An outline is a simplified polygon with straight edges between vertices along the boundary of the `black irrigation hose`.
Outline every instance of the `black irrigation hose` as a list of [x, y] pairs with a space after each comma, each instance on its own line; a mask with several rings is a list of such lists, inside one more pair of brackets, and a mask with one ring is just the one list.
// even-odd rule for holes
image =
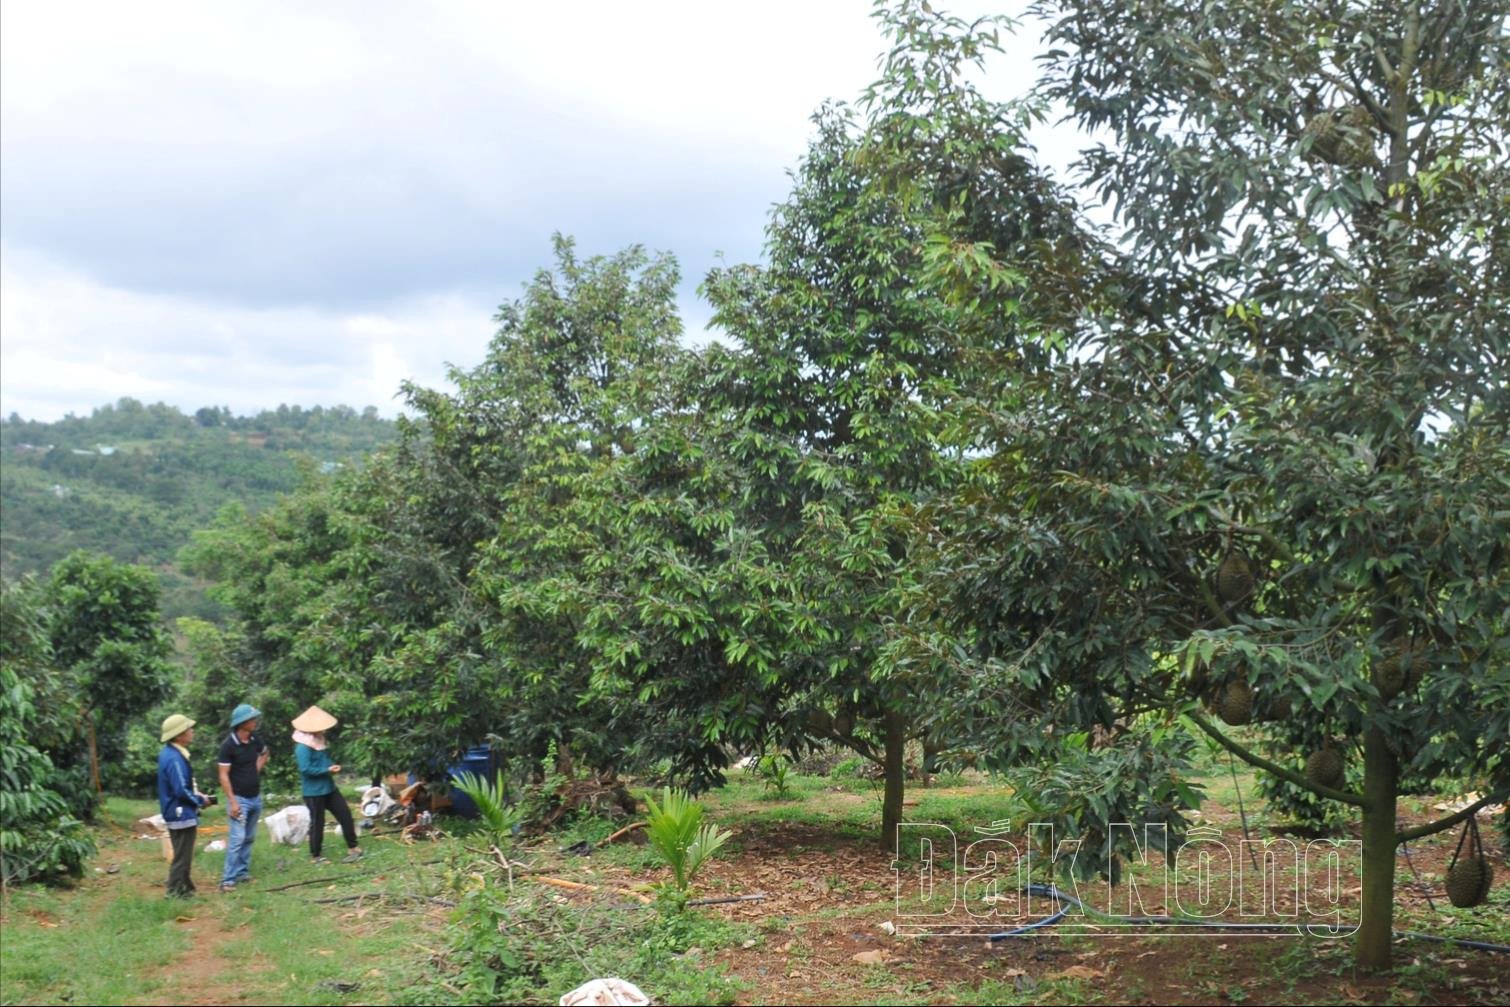
[[[1303, 925], [1297, 924], [1227, 923], [1196, 920], [1187, 920], [1166, 916], [1130, 916], [1117, 919], [1138, 926], [1172, 925], [1243, 931], [1296, 932]], [[1404, 938], [1446, 944], [1495, 953], [1510, 953], [1510, 946], [1481, 941], [1447, 937], [1406, 931], [1393, 931], [1395, 939]], [[996, 942], [1025, 934], [1052, 925], [1065, 917], [1069, 909], [1062, 908], [1051, 916], [1019, 928], [988, 936], [989, 942]], [[1033, 883], [1023, 889], [1031, 895], [1039, 895], [1054, 898], [1067, 905], [1085, 909], [1084, 903], [1075, 897], [1062, 892], [1052, 885]]]
[[1394, 937], [1459, 946], [1472, 949], [1498, 953], [1510, 953], [1510, 946], [1481, 941], [1449, 937], [1405, 931], [1394, 931]]

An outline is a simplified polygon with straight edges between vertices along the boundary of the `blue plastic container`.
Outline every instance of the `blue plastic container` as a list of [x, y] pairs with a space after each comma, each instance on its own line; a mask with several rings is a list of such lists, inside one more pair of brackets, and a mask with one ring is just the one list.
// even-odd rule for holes
[[[474, 746], [466, 751], [459, 763], [453, 765], [448, 768], [448, 778], [453, 779], [462, 772], [471, 773], [491, 782], [495, 779], [498, 759], [487, 744]], [[474, 802], [466, 794], [453, 787], [450, 792], [452, 812], [465, 818], [474, 819], [480, 815]]]

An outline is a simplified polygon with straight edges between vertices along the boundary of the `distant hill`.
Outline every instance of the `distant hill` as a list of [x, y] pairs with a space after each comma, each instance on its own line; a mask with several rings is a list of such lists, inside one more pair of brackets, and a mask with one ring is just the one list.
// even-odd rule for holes
[[206, 407], [189, 416], [165, 404], [146, 405], [128, 398], [98, 409], [89, 418], [70, 417], [51, 423], [23, 420], [14, 414], [0, 423], [0, 575], [9, 581], [32, 570], [40, 573], [74, 549], [85, 548], [158, 569], [163, 582], [165, 616], [190, 614], [214, 619], [217, 610], [199, 585], [177, 568], [175, 556], [194, 530], [208, 526], [219, 507], [236, 500], [255, 512], [298, 485], [302, 467], [329, 472], [339, 466], [359, 463], [365, 454], [396, 439], [395, 423], [379, 418], [374, 408], [282, 406], [245, 418], [220, 407]]

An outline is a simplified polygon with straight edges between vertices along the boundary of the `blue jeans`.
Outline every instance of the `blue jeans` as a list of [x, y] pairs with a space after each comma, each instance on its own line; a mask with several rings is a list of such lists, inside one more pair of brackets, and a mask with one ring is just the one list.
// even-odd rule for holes
[[231, 884], [249, 879], [249, 866], [256, 833], [256, 825], [262, 809], [262, 799], [258, 797], [245, 797], [238, 795], [236, 799], [241, 813], [239, 817], [228, 817], [229, 829], [222, 884]]

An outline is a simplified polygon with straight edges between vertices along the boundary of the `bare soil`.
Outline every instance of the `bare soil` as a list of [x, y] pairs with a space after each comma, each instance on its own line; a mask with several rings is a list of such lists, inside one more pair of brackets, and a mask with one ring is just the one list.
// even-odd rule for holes
[[[763, 935], [751, 946], [721, 951], [714, 958], [748, 983], [748, 1003], [860, 1003], [899, 999], [935, 1003], [966, 1002], [982, 983], [999, 982], [1028, 1000], [1044, 995], [1081, 1002], [1142, 1004], [1271, 1003], [1442, 1004], [1510, 1002], [1510, 956], [1404, 939], [1396, 943], [1396, 974], [1370, 977], [1353, 969], [1351, 938], [1328, 940], [1291, 935], [1167, 932], [1152, 928], [1067, 937], [1053, 927], [994, 943], [982, 936], [890, 937], [881, 925], [898, 919], [892, 861], [875, 842], [809, 825], [773, 822], [745, 830], [738, 850], [707, 865], [698, 881], [699, 897], [764, 893], [764, 900], [706, 907], [705, 911], [758, 927]], [[1397, 874], [1396, 928], [1432, 929], [1430, 921], [1504, 926], [1502, 904], [1461, 911], [1447, 904], [1439, 883], [1458, 838], [1452, 830], [1411, 845], [1411, 862], [1425, 880], [1419, 883], [1402, 855]], [[661, 880], [659, 871], [638, 871], [582, 861], [581, 880], [627, 886]], [[1208, 804], [1204, 818], [1235, 851], [1243, 836], [1234, 812]], [[1171, 898], [1144, 903], [1152, 915], [1172, 911], [1169, 902], [1198, 900], [1196, 887], [1183, 879], [1171, 886]], [[1339, 903], [1343, 919], [1355, 919], [1360, 889], [1342, 882]], [[1497, 864], [1505, 860], [1496, 836], [1483, 829], [1486, 848]], [[1088, 904], [1105, 903], [1089, 885], [1081, 892]], [[1149, 868], [1158, 869], [1162, 858], [1151, 854]], [[1024, 846], [1024, 836], [1006, 837]]]

